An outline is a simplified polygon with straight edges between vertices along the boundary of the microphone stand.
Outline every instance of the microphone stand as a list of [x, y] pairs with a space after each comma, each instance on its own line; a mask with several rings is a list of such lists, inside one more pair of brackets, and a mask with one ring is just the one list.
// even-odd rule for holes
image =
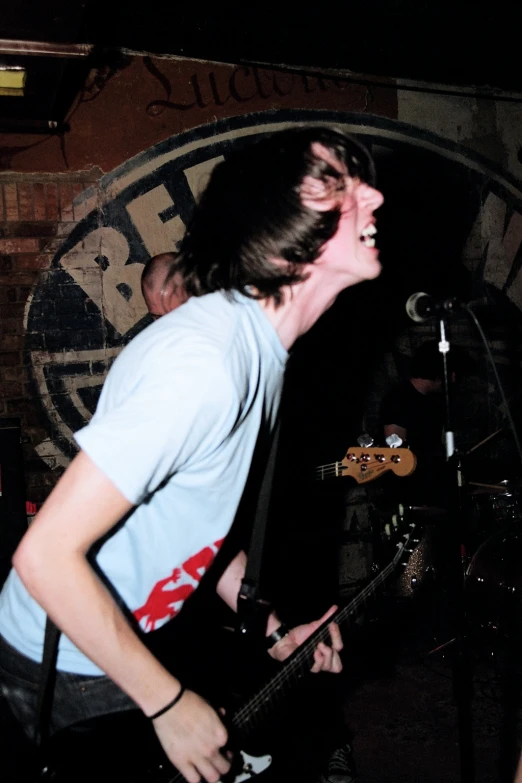
[[446, 321], [443, 314], [438, 319], [439, 348], [443, 364], [443, 388], [445, 411], [445, 433], [446, 477], [448, 490], [448, 516], [446, 532], [449, 538], [447, 580], [448, 578], [449, 605], [453, 607], [453, 615], [450, 619], [454, 636], [452, 668], [453, 693], [457, 708], [461, 783], [474, 783], [475, 777], [472, 713], [473, 682], [466, 631], [466, 621], [464, 603], [464, 566], [463, 549], [466, 538], [463, 522], [464, 517], [462, 500], [463, 484], [461, 464], [455, 448], [450, 392], [451, 381], [448, 371], [448, 355], [450, 345], [446, 337]]

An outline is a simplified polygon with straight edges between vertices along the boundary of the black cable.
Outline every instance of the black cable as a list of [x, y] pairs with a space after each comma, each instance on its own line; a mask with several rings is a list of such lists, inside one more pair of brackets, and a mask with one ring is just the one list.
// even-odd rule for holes
[[495, 364], [491, 350], [484, 332], [474, 312], [468, 305], [464, 304], [463, 308], [471, 318], [477, 329], [482, 340], [496, 380], [497, 387], [500, 393], [505, 410], [505, 416], [509, 424], [513, 437], [518, 456], [522, 468], [522, 450], [516, 427], [514, 423], [504, 390]]

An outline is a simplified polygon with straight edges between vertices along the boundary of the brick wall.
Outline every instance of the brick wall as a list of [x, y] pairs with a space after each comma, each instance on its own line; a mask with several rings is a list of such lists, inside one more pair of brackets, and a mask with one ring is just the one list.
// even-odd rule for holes
[[24, 313], [34, 287], [43, 273], [50, 268], [56, 246], [81, 217], [74, 212], [73, 199], [92, 183], [76, 175], [70, 178], [59, 176], [52, 179], [9, 174], [0, 179], [0, 417], [20, 417], [22, 430], [27, 492], [27, 500], [41, 504], [59, 475], [35, 453], [35, 447], [48, 436], [38, 397], [33, 387], [27, 355], [24, 350], [25, 331], [24, 324]]

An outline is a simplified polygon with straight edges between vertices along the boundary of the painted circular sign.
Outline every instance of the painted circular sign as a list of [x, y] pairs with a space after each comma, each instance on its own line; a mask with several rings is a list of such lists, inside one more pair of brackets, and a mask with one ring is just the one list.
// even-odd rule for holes
[[[340, 112], [309, 110], [287, 110], [258, 113], [205, 125], [166, 140], [122, 165], [79, 196], [75, 203], [86, 214], [60, 246], [49, 269], [35, 289], [26, 311], [26, 347], [38, 393], [49, 425], [50, 439], [36, 447], [40, 456], [54, 466], [64, 466], [76, 451], [72, 435], [92, 417], [107, 370], [123, 346], [150, 322], [139, 286], [143, 265], [152, 255], [176, 249], [195, 202], [215, 164], [227, 155], [231, 149], [254, 138], [297, 123], [331, 123], [359, 136], [373, 151], [397, 149], [400, 145], [413, 145], [442, 156], [473, 173], [474, 178], [486, 182], [490, 208], [495, 215], [517, 215], [510, 236], [511, 248], [520, 243], [522, 195], [520, 184], [485, 160], [452, 142], [386, 118]], [[504, 279], [492, 281], [500, 289], [512, 269], [515, 252], [506, 247]], [[504, 242], [507, 227], [498, 242]]]

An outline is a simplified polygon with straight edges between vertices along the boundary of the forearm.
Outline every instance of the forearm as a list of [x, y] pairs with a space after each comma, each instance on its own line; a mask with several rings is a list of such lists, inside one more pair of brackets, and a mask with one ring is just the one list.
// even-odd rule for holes
[[38, 553], [28, 547], [15, 556], [15, 567], [29, 591], [62, 631], [77, 645], [79, 649], [125, 691], [147, 715], [153, 714], [175, 696], [180, 686], [177, 680], [165, 670], [138, 638], [108, 591], [91, 568], [84, 556], [80, 553], [66, 555], [60, 551], [46, 551], [40, 547]]
[[[237, 607], [238, 597], [246, 567], [247, 557], [245, 552], [241, 551], [229, 564], [219, 580], [216, 590], [218, 594], [233, 611], [237, 613]], [[268, 637], [281, 623], [274, 609], [268, 617], [266, 631]]]
[[[268, 617], [265, 634], [267, 638], [275, 631], [281, 629], [281, 637], [270, 641], [270, 647], [267, 643], [269, 655], [276, 660], [283, 661], [327, 619], [338, 609], [334, 606], [319, 620], [290, 630], [283, 626], [276, 612], [272, 611]], [[247, 558], [245, 552], [240, 552], [231, 562], [223, 574], [217, 585], [217, 592], [220, 596], [233, 610], [237, 612], [238, 595], [245, 572]], [[334, 623], [330, 629], [332, 644], [331, 649], [324, 644], [319, 644], [314, 654], [313, 672], [320, 671], [331, 671], [338, 672], [343, 668], [338, 654], [343, 647], [338, 627]]]
[[132, 507], [130, 503], [84, 453], [80, 452], [60, 480], [22, 540], [13, 558], [13, 564], [30, 593], [68, 637], [96, 664], [105, 672], [150, 716], [176, 695], [179, 685], [149, 652], [131, 628], [112, 597], [88, 563], [86, 555], [93, 543], [110, 530]]

